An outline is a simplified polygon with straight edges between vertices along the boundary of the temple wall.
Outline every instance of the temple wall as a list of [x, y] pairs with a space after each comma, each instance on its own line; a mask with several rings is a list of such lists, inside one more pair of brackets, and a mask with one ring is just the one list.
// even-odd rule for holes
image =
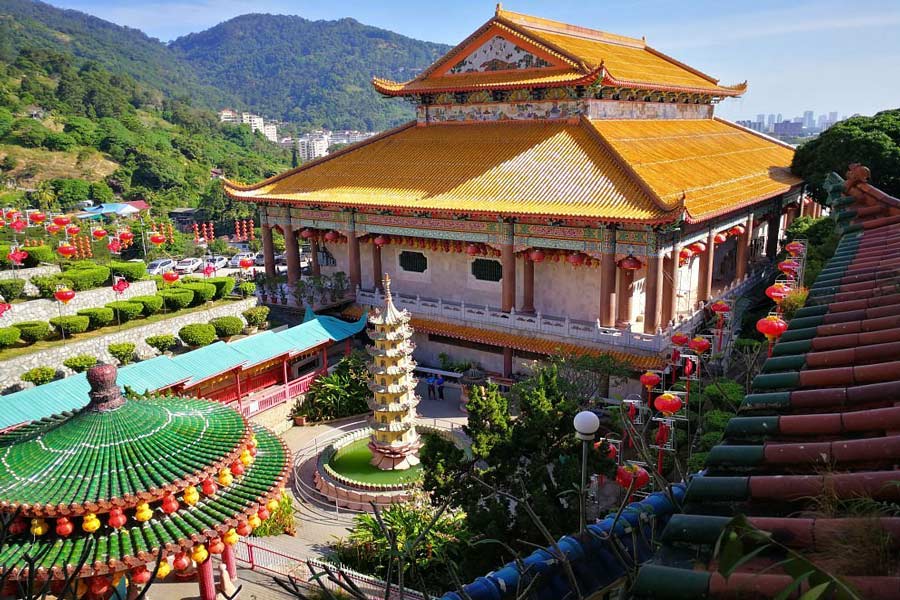
[[[574, 267], [564, 262], [558, 263], [546, 260], [535, 264], [535, 310], [550, 316], [567, 316], [573, 319], [593, 321], [600, 316], [600, 269], [592, 267]], [[517, 283], [520, 298], [517, 306], [521, 306], [521, 296], [523, 289], [523, 260], [519, 260]]]
[[74, 299], [62, 307], [58, 301], [44, 298], [14, 303], [4, 316], [8, 324], [28, 320], [48, 320], [54, 317], [75, 315], [78, 310], [103, 306], [108, 303], [119, 300], [126, 300], [135, 296], [156, 294], [157, 288], [156, 282], [151, 280], [132, 282], [129, 286], [120, 296], [110, 287], [103, 287], [77, 292]]

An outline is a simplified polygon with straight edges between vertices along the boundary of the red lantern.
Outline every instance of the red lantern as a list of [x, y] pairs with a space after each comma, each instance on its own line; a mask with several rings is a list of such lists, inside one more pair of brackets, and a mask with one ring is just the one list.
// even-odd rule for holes
[[112, 253], [116, 254], [120, 252], [122, 247], [118, 239], [113, 238], [107, 245], [108, 250]]
[[699, 254], [705, 252], [707, 248], [704, 242], [699, 241], [691, 244], [687, 247], [692, 251], [694, 255]]
[[179, 509], [179, 504], [177, 499], [171, 494], [167, 494], [163, 499], [161, 506], [162, 510], [167, 514], [171, 514], [175, 512]]
[[781, 303], [791, 290], [785, 283], [777, 282], [765, 289], [765, 293], [776, 305], [780, 305]]
[[29, 221], [34, 224], [39, 225], [43, 223], [46, 219], [46, 215], [40, 212], [32, 212], [28, 217]]
[[677, 332], [671, 337], [671, 341], [675, 346], [682, 347], [687, 344], [691, 340], [687, 334], [681, 332]]
[[8, 221], [12, 221], [16, 219], [21, 215], [20, 211], [14, 210], [16, 209], [12, 209], [7, 211], [6, 211], [4, 215], [6, 220]]
[[659, 375], [650, 371], [648, 371], [643, 374], [639, 377], [640, 382], [648, 391], [656, 387], [660, 383], [661, 379]]
[[173, 283], [179, 280], [179, 276], [176, 272], [172, 271], [168, 271], [163, 273], [162, 277], [165, 282], [169, 283]]
[[726, 301], [718, 300], [710, 305], [711, 310], [721, 316], [724, 313], [730, 312], [731, 309], [729, 304]]
[[338, 239], [339, 235], [336, 231], [332, 230], [329, 230], [324, 236], [325, 241], [332, 242], [333, 242]]
[[695, 337], [688, 344], [689, 348], [699, 355], [704, 354], [710, 350], [711, 344], [707, 339], [700, 337]]
[[131, 232], [126, 230], [119, 233], [118, 238], [123, 242], [127, 243], [131, 242], [134, 238], [134, 234]]
[[239, 264], [241, 268], [241, 269], [246, 270], [250, 268], [254, 265], [254, 260], [249, 258], [245, 258], [240, 260]]
[[8, 531], [9, 535], [18, 535], [23, 533], [29, 529], [29, 522], [25, 519], [20, 516], [14, 519], [8, 526]]
[[21, 266], [24, 260], [29, 256], [28, 253], [20, 248], [16, 248], [7, 255], [7, 257], [13, 264], [17, 266]]
[[125, 525], [127, 521], [127, 518], [121, 508], [112, 508], [109, 513], [108, 523], [111, 527], [115, 529], [119, 529]]
[[0, 228], [6, 226], [6, 221], [4, 221], [1, 217], [0, 219]]
[[2, 318], [3, 314], [12, 308], [11, 304], [4, 302], [0, 302], [0, 318]]
[[629, 254], [628, 256], [618, 261], [618, 267], [624, 270], [628, 270], [632, 271], [640, 269], [644, 265], [641, 261], [632, 255]]
[[568, 255], [566, 259], [571, 265], [575, 266], [579, 266], [583, 264], [585, 259], [585, 255], [580, 252], [575, 252]]
[[81, 231], [80, 227], [76, 225], [72, 225], [66, 228], [66, 232], [69, 236], [73, 237], [78, 235]]
[[797, 241], [792, 241], [785, 246], [785, 250], [792, 256], [796, 256], [803, 252], [805, 246], [801, 243]]
[[259, 509], [257, 514], [260, 520], [263, 521], [267, 520], [270, 516], [270, 514], [267, 508], [263, 507]]
[[128, 289], [130, 285], [125, 278], [117, 278], [112, 286], [112, 288], [116, 293], [122, 295], [124, 291]]
[[690, 359], [686, 357], [683, 368], [685, 376], [689, 376], [693, 374], [694, 370], [694, 362]]
[[598, 450], [601, 448], [604, 443], [606, 443], [608, 447], [606, 454], [606, 458], [615, 461], [618, 455], [618, 452], [615, 445], [613, 445], [608, 439], [602, 438], [594, 444], [594, 448]]
[[729, 235], [725, 232], [718, 232], [714, 237], [714, 243], [718, 245], [723, 243], [727, 241]]
[[152, 233], [149, 237], [150, 242], [158, 246], [166, 242], [166, 236], [160, 233]]
[[74, 530], [74, 526], [68, 518], [64, 517], [59, 517], [56, 522], [55, 530], [58, 536], [63, 537], [67, 537], [72, 534]]
[[784, 261], [779, 262], [777, 266], [778, 270], [786, 275], [795, 277], [800, 267], [800, 263], [793, 259], [789, 259]]
[[374, 238], [373, 242], [376, 246], [381, 247], [387, 244], [388, 244], [389, 240], [387, 236], [382, 235], [378, 235], [378, 236]]
[[252, 533], [252, 529], [247, 521], [243, 521], [239, 523], [236, 529], [236, 533], [242, 536], [248, 536]]
[[650, 481], [650, 477], [648, 471], [637, 465], [630, 464], [617, 467], [616, 483], [622, 487], [627, 489], [633, 485], [633, 489], [640, 489], [646, 486]]
[[101, 597], [105, 595], [110, 590], [111, 582], [109, 578], [104, 576], [94, 576], [89, 579], [89, 590], [94, 596]]
[[205, 479], [201, 486], [201, 489], [204, 494], [208, 496], [212, 496], [218, 491], [218, 487], [216, 483], [211, 479]]
[[694, 253], [689, 247], [685, 247], [680, 250], [679, 255], [679, 259], [680, 263], [684, 264], [693, 257]]
[[233, 476], [239, 476], [244, 474], [244, 468], [243, 464], [239, 461], [235, 461], [231, 466], [230, 470]]
[[50, 234], [55, 235], [60, 232], [62, 228], [58, 225], [54, 224], [50, 224], [46, 227], [46, 231]]
[[768, 353], [771, 357], [773, 343], [787, 330], [788, 324], [778, 316], [770, 315], [759, 320], [756, 325], [757, 330], [767, 338], [769, 345]]
[[64, 227], [71, 222], [71, 218], [67, 216], [57, 216], [53, 218], [53, 224], [54, 224], [60, 227]]
[[539, 248], [535, 248], [530, 252], [529, 257], [532, 262], [539, 263], [545, 261], [545, 254], [543, 250]]
[[151, 577], [151, 573], [147, 567], [143, 565], [136, 567], [132, 568], [130, 572], [130, 579], [132, 583], [137, 584], [145, 584], [149, 581]]
[[310, 239], [314, 237], [315, 233], [312, 229], [308, 228], [304, 228], [301, 232], [300, 234], [303, 239]]
[[61, 244], [57, 249], [57, 253], [66, 258], [70, 258], [77, 253], [77, 249], [73, 245], [65, 243], [67, 244]]
[[207, 543], [207, 549], [210, 554], [220, 554], [224, 551], [225, 547], [224, 542], [219, 538], [214, 538]]
[[15, 220], [10, 223], [10, 228], [14, 230], [16, 233], [20, 233], [24, 230], [27, 225], [25, 221], [21, 220]]
[[739, 236], [745, 233], [746, 229], [744, 225], [739, 224], [735, 226], [728, 230], [728, 234], [732, 236]]
[[664, 393], [657, 397], [654, 402], [654, 407], [666, 416], [670, 416], [682, 408], [682, 400], [677, 395], [669, 393]]
[[54, 297], [59, 301], [65, 305], [75, 297], [75, 293], [72, 289], [66, 288], [62, 288], [54, 291]]
[[476, 244], [470, 243], [469, 243], [466, 248], [466, 253], [470, 256], [475, 256], [479, 254], [480, 250]]
[[190, 559], [185, 552], [180, 552], [175, 555], [173, 562], [173, 566], [176, 571], [183, 571], [189, 568], [191, 563]]

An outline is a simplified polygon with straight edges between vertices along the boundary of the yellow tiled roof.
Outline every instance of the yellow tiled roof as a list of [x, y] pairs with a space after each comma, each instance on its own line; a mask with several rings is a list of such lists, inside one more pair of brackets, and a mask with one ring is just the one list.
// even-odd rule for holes
[[[498, 9], [497, 15], [414, 79], [406, 82], [395, 82], [379, 78], [372, 81], [380, 93], [395, 95], [432, 92], [580, 84], [597, 79], [602, 72], [605, 83], [609, 85], [714, 94], [718, 96], [736, 96], [746, 91], [746, 83], [735, 86], [723, 86], [715, 79], [652, 48], [642, 39], [631, 38]], [[559, 64], [543, 69], [543, 76], [534, 70], [491, 71], [445, 75], [443, 66], [458, 60], [483, 40], [485, 32], [491, 32], [552, 54]]]
[[506, 214], [588, 217], [613, 221], [667, 222], [678, 216], [664, 209], [627, 171], [601, 141], [586, 120], [570, 123], [561, 120], [489, 122], [419, 127], [410, 124], [255, 185], [243, 187], [226, 181], [226, 190], [232, 197], [252, 201], [297, 201], [339, 205]]
[[701, 220], [755, 201], [785, 192], [803, 181], [789, 172], [794, 151], [788, 146], [719, 119], [699, 119], [695, 120], [596, 120], [591, 123], [604, 139], [665, 204], [676, 202], [683, 196], [686, 210], [692, 220]]
[[[593, 348], [523, 335], [495, 331], [413, 316], [409, 322], [415, 331], [429, 333], [502, 347], [508, 347], [518, 350], [551, 356], [555, 354], [574, 355], [596, 355], [609, 354], [618, 360], [630, 362], [636, 370], [659, 369], [666, 363], [660, 356], [631, 354], [623, 352]], [[362, 307], [354, 306], [343, 312], [344, 317], [357, 318], [362, 312]]]

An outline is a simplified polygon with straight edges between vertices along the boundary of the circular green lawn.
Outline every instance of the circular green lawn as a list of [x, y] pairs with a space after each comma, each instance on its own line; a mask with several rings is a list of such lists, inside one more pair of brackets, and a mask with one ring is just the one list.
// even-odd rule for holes
[[399, 484], [420, 480], [422, 467], [417, 465], [409, 469], [401, 470], [382, 470], [370, 464], [372, 455], [368, 446], [369, 438], [364, 438], [355, 441], [339, 450], [331, 460], [329, 464], [334, 471], [351, 480], [371, 484]]

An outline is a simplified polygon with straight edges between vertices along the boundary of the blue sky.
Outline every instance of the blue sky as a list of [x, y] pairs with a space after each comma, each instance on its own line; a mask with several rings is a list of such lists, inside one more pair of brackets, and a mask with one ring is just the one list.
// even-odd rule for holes
[[[852, 3], [834, 0], [604, 0], [516, 0], [503, 3], [507, 9], [635, 37], [645, 36], [652, 46], [730, 84], [748, 79], [750, 90], [742, 99], [724, 101], [716, 113], [730, 119], [754, 118], [757, 113], [782, 112], [786, 118], [798, 115], [804, 111], [872, 114], [878, 110], [900, 107], [900, 3], [896, 0], [858, 0]], [[493, 1], [455, 0], [448, 2], [413, 0], [141, 0], [49, 0], [53, 5], [85, 11], [110, 21], [139, 29], [164, 41], [202, 30], [235, 16], [252, 12], [297, 15], [314, 20], [347, 17], [419, 39], [456, 44], [493, 15]]]

